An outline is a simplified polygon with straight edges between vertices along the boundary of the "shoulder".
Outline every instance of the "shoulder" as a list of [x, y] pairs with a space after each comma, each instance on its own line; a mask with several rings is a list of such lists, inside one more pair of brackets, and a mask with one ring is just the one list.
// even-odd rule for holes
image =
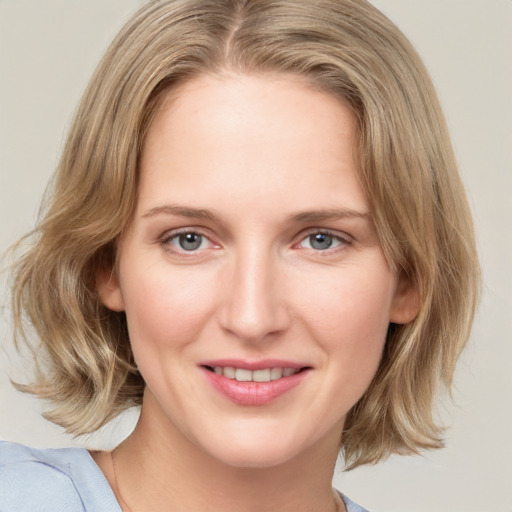
[[63, 451], [59, 450], [38, 450], [12, 443], [0, 442], [0, 510], [7, 512], [16, 511], [22, 512], [32, 510], [49, 510], [80, 511], [84, 510], [79, 495], [76, 490], [68, 470]]
[[338, 491], [341, 497], [342, 498], [347, 510], [347, 512], [369, 512], [368, 510], [355, 503], [349, 499], [349, 498]]
[[[108, 509], [97, 505], [101, 502], [106, 504], [114, 498], [106, 481], [86, 450], [78, 448], [50, 449], [40, 450], [9, 442], [0, 442], [0, 511], [5, 512], [29, 512], [37, 511], [82, 512]], [[110, 510], [118, 510], [115, 498]]]

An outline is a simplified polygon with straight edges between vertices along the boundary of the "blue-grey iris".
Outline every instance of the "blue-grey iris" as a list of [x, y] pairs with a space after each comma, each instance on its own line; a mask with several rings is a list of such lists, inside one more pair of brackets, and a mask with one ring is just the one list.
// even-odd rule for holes
[[317, 233], [309, 237], [311, 248], [318, 250], [324, 250], [330, 248], [333, 242], [333, 237], [328, 234], [322, 233]]
[[179, 244], [182, 249], [188, 251], [196, 250], [201, 246], [202, 240], [202, 236], [196, 233], [184, 233], [179, 236]]

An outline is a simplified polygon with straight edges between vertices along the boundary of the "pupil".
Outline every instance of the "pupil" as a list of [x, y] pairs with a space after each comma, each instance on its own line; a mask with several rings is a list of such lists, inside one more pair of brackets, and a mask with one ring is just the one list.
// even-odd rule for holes
[[331, 246], [333, 241], [331, 236], [327, 234], [319, 233], [320, 234], [310, 235], [310, 243], [313, 248], [318, 250], [327, 249]]
[[182, 249], [187, 250], [194, 250], [200, 247], [202, 240], [202, 236], [195, 233], [187, 233], [179, 236], [179, 243]]

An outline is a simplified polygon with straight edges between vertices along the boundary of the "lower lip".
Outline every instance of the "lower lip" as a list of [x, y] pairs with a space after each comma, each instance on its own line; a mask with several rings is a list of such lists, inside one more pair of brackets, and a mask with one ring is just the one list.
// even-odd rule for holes
[[309, 370], [303, 370], [291, 376], [268, 382], [242, 382], [219, 375], [204, 368], [202, 368], [211, 385], [221, 394], [236, 404], [251, 406], [265, 405], [275, 400], [290, 391], [301, 383], [309, 372]]

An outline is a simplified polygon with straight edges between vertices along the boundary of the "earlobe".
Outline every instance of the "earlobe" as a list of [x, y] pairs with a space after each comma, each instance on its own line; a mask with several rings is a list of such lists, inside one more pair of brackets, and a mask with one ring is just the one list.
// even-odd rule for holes
[[104, 306], [111, 310], [118, 312], [124, 311], [125, 307], [121, 289], [114, 269], [109, 269], [103, 268], [98, 270], [96, 276], [96, 288]]
[[404, 277], [400, 277], [397, 286], [391, 307], [390, 314], [390, 323], [405, 324], [412, 322], [418, 314], [420, 309], [420, 297], [417, 289], [410, 280]]

